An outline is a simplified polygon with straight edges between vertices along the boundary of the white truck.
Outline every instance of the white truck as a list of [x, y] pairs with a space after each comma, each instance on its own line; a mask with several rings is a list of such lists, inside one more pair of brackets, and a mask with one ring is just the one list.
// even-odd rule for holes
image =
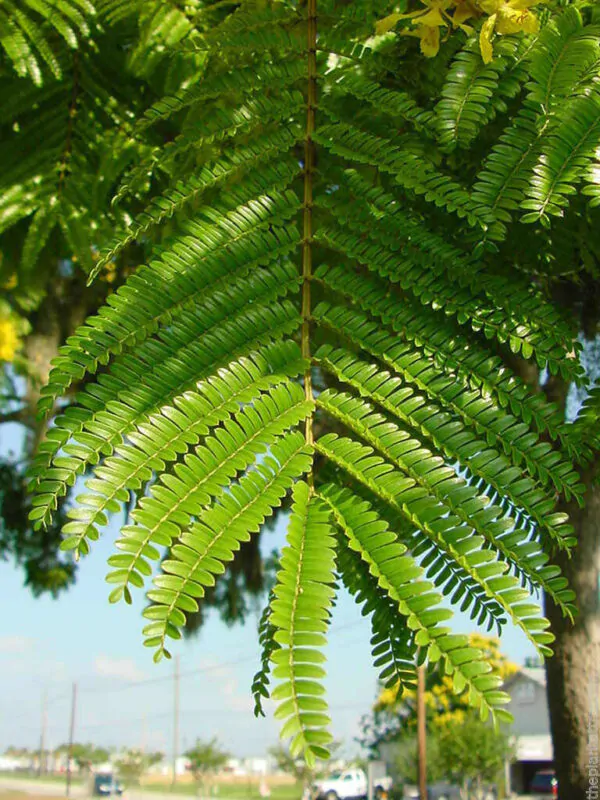
[[[368, 785], [367, 776], [362, 769], [349, 769], [332, 773], [329, 777], [315, 782], [312, 787], [312, 797], [316, 800], [354, 800], [367, 797], [368, 791]], [[373, 797], [378, 800], [382, 800], [390, 790], [392, 785], [392, 779], [386, 776], [373, 778]]]

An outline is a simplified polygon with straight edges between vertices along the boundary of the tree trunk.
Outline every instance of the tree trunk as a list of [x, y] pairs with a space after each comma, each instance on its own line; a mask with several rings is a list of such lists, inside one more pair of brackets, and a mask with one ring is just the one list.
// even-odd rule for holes
[[593, 469], [583, 476], [586, 484], [586, 504], [582, 510], [573, 503], [563, 506], [569, 514], [579, 542], [570, 559], [561, 554], [554, 559], [576, 594], [579, 614], [574, 625], [555, 607], [551, 600], [546, 599], [546, 612], [557, 640], [553, 644], [554, 656], [546, 661], [547, 692], [556, 771], [558, 782], [560, 800], [588, 800], [590, 787], [597, 792], [590, 797], [597, 797], [598, 784], [590, 783], [590, 759], [598, 759], [597, 738], [589, 740], [593, 724], [597, 733], [600, 684], [598, 678], [600, 671], [600, 596], [599, 576], [600, 558], [600, 486], [592, 484]]
[[41, 330], [36, 330], [25, 339], [25, 354], [32, 373], [28, 378], [24, 397], [25, 405], [23, 413], [23, 422], [27, 425], [28, 433], [26, 444], [27, 457], [31, 458], [35, 453], [39, 444], [45, 433], [47, 425], [47, 420], [37, 418], [37, 405], [42, 387], [47, 381], [50, 370], [50, 362], [57, 355], [61, 340], [60, 329], [57, 319], [49, 318]]
[[[570, 559], [561, 553], [553, 556], [552, 562], [560, 568], [576, 595], [576, 602], [579, 612], [574, 624], [563, 617], [550, 598], [545, 597], [545, 611], [556, 639], [552, 646], [555, 655], [546, 660], [547, 696], [556, 775], [558, 780], [559, 800], [593, 800], [598, 797], [598, 778], [590, 774], [590, 758], [598, 765], [598, 732], [600, 693], [600, 484], [599, 480], [600, 462], [598, 458], [581, 476], [585, 486], [585, 506], [581, 508], [574, 502], [561, 502], [557, 510], [568, 513], [578, 541]], [[568, 386], [561, 378], [551, 377], [541, 388], [536, 366], [510, 356], [506, 361], [533, 390], [543, 391], [547, 398], [565, 412]], [[595, 734], [590, 742], [590, 732]]]
[[37, 405], [42, 387], [46, 384], [51, 366], [50, 362], [57, 354], [59, 348], [85, 319], [91, 309], [97, 306], [104, 297], [104, 288], [99, 296], [91, 294], [86, 288], [84, 276], [79, 274], [63, 283], [58, 281], [51, 285], [40, 305], [31, 316], [32, 331], [26, 337], [24, 343], [24, 353], [29, 370], [24, 399], [25, 404], [21, 421], [27, 426], [26, 454], [29, 459], [33, 456], [46, 431], [47, 420], [37, 420]]

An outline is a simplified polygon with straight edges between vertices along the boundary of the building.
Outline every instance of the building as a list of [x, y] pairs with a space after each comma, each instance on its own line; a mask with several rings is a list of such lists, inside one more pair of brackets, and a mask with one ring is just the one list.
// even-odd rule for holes
[[[532, 778], [538, 770], [551, 768], [553, 764], [553, 754], [549, 715], [546, 694], [546, 682], [545, 669], [541, 666], [519, 667], [517, 672], [507, 680], [503, 688], [510, 697], [510, 702], [506, 707], [514, 716], [514, 723], [508, 731], [513, 740], [514, 761], [506, 766], [506, 776], [509, 792], [520, 794], [528, 791]], [[397, 780], [402, 780], [402, 776], [396, 773], [397, 768], [395, 762], [397, 747], [396, 738], [388, 741], [381, 739], [378, 748], [379, 754], [386, 764], [387, 772]]]
[[509, 694], [511, 701], [506, 707], [514, 717], [514, 723], [511, 728], [514, 739], [515, 761], [509, 766], [511, 791], [518, 793], [527, 791], [535, 772], [541, 769], [552, 767], [553, 755], [549, 715], [546, 694], [546, 676], [544, 667], [523, 667], [508, 680], [503, 688]]
[[[173, 764], [172, 759], [164, 758], [160, 761], [148, 768], [147, 774], [151, 776], [156, 776], [172, 778], [173, 774]], [[185, 776], [190, 774], [188, 769], [189, 761], [185, 756], [180, 756], [176, 759], [175, 770], [177, 776]]]
[[19, 756], [5, 755], [0, 757], [0, 771], [14, 772], [21, 771], [26, 771], [30, 769], [31, 763], [31, 758], [28, 756]]
[[224, 770], [231, 775], [239, 777], [248, 776], [264, 776], [270, 773], [270, 761], [268, 757], [251, 757], [239, 758], [231, 757], [228, 760]]

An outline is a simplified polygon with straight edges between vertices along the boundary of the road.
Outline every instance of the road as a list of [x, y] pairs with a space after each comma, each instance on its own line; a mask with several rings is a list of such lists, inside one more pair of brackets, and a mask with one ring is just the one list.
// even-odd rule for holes
[[[4, 775], [0, 775], [0, 795], [4, 792], [18, 792], [38, 798], [42, 797], [58, 797], [65, 798], [65, 781], [48, 781], [26, 778], [14, 778]], [[215, 800], [214, 796], [210, 798], [201, 796], [195, 797], [189, 793], [181, 793], [173, 791], [160, 792], [155, 790], [145, 791], [141, 788], [135, 787], [124, 792], [123, 800]], [[84, 798], [91, 800], [87, 785], [78, 784], [72, 784], [70, 797], [74, 800], [80, 800]], [[228, 798], [226, 794], [220, 792], [217, 800], [240, 800], [240, 796], [237, 792], [235, 798]], [[252, 800], [256, 800], [256, 791], [252, 796]]]
[[[0, 793], [7, 791], [17, 791], [29, 795], [65, 798], [65, 783], [56, 781], [48, 782], [21, 778], [13, 779], [0, 775]], [[143, 791], [139, 787], [126, 792], [123, 800], [194, 800], [193, 795], [174, 792]], [[71, 798], [77, 800], [90, 797], [86, 786], [74, 784], [71, 788]], [[534, 796], [517, 796], [514, 800], [538, 800]], [[226, 796], [219, 794], [218, 800], [229, 800]], [[197, 798], [197, 800], [216, 800], [212, 798]]]
[[[65, 797], [65, 782], [18, 778], [12, 778], [0, 775], [0, 792], [7, 791], [16, 791], [31, 795], [53, 797]], [[145, 791], [136, 788], [126, 792], [124, 800], [193, 800], [189, 794], [181, 794], [170, 792]], [[86, 786], [75, 784], [71, 788], [71, 798], [75, 800], [90, 796]], [[226, 800], [228, 799], [219, 795], [219, 800]]]
[[[65, 784], [61, 782], [41, 781], [41, 780], [21, 778], [13, 778], [2, 776], [0, 778], [0, 791], [17, 791], [34, 795], [43, 795], [52, 797], [65, 797]], [[73, 785], [71, 789], [71, 796], [75, 798], [85, 797], [84, 786]]]

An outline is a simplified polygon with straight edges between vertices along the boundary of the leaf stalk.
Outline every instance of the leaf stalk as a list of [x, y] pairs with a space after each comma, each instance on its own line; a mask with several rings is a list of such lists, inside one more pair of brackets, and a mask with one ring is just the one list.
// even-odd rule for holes
[[[317, 97], [317, 71], [316, 56], [317, 34], [317, 0], [307, 0], [307, 50], [308, 54], [307, 73], [308, 80], [307, 93], [307, 109], [304, 148], [304, 187], [303, 220], [302, 279], [302, 317], [301, 344], [302, 356], [307, 362], [304, 374], [304, 384], [305, 396], [308, 401], [313, 402], [310, 337], [312, 257], [313, 221], [313, 179], [315, 160], [315, 146], [313, 138], [315, 127], [315, 112]], [[313, 446], [313, 428], [312, 415], [308, 415], [305, 424], [305, 438], [307, 445]], [[312, 485], [312, 474], [308, 474], [309, 485]]]

